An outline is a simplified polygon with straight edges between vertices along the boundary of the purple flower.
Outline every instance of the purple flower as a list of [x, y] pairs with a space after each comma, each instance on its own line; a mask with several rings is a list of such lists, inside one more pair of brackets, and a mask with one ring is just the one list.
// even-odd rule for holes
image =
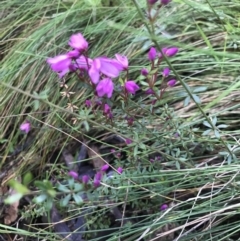
[[148, 3], [151, 5], [155, 4], [158, 0], [148, 0]]
[[74, 179], [78, 179], [78, 173], [74, 171], [69, 171], [68, 175], [74, 178]]
[[160, 50], [163, 52], [161, 53], [162, 52], [159, 53], [158, 54], [159, 59], [160, 58], [164, 57], [162, 55], [162, 53], [165, 54], [166, 54], [167, 48], [166, 49], [165, 47]]
[[69, 51], [67, 54], [68, 57], [71, 58], [78, 58], [80, 54], [78, 50], [71, 50], [73, 51]]
[[70, 37], [70, 40], [68, 44], [73, 48], [78, 50], [80, 51], [84, 51], [88, 49], [88, 43], [81, 33], [77, 33], [79, 34], [75, 34]]
[[132, 142], [132, 140], [128, 138], [125, 140], [125, 141], [127, 145], [131, 144]]
[[161, 0], [161, 4], [164, 5], [166, 5], [172, 1], [170, 0]]
[[119, 76], [121, 70], [123, 69], [122, 64], [117, 61], [118, 60], [108, 58], [106, 57], [98, 57], [100, 58], [96, 58], [100, 61], [100, 71], [105, 75], [111, 78], [114, 78]]
[[119, 54], [115, 54], [115, 56], [117, 60], [122, 66], [124, 70], [127, 70], [128, 68], [128, 58], [125, 56]]
[[99, 59], [94, 59], [90, 68], [88, 72], [89, 75], [93, 83], [96, 84], [99, 82], [100, 74], [100, 69], [101, 63]]
[[151, 88], [147, 90], [146, 89], [145, 94], [149, 95], [154, 94], [154, 92]]
[[105, 95], [109, 98], [111, 98], [113, 92], [114, 86], [114, 85], [111, 79], [110, 78], [106, 78], [102, 80], [101, 80], [98, 84], [96, 88], [97, 94], [99, 97], [103, 97]]
[[102, 177], [102, 176], [101, 172], [97, 172], [95, 175], [95, 179], [101, 181]]
[[109, 114], [111, 110], [110, 106], [108, 104], [104, 104], [104, 108], [103, 113], [105, 114]]
[[168, 205], [167, 204], [163, 204], [162, 206], [161, 204], [160, 210], [163, 211], [167, 209], [168, 207]]
[[61, 79], [66, 73], [70, 71], [71, 59], [68, 55], [59, 55], [57, 56], [52, 58], [48, 58], [47, 61], [47, 62], [50, 66], [53, 71], [58, 73]]
[[148, 58], [151, 62], [152, 61], [156, 58], [156, 53], [157, 55], [156, 49], [153, 47], [151, 47], [148, 53]]
[[127, 123], [128, 121], [128, 126], [132, 126], [134, 121], [134, 118], [130, 117], [126, 117]]
[[140, 88], [135, 82], [130, 80], [130, 81], [125, 82], [125, 88], [128, 93], [135, 94], [136, 91], [140, 89]]
[[100, 186], [100, 183], [102, 176], [101, 172], [97, 172], [95, 175], [93, 183], [94, 187], [96, 188]]
[[87, 108], [90, 108], [92, 104], [91, 101], [92, 100], [87, 100], [86, 99], [85, 104]]
[[93, 184], [95, 188], [99, 187], [100, 185], [100, 180], [94, 179]]
[[101, 169], [103, 171], [107, 171], [109, 167], [109, 166], [110, 165], [106, 164], [102, 166]]
[[20, 130], [26, 133], [26, 134], [30, 131], [31, 127], [30, 122], [28, 121], [25, 122], [20, 125]]
[[169, 80], [167, 84], [168, 84], [169, 87], [174, 87], [176, 83], [176, 80], [174, 79], [170, 80]]
[[169, 73], [170, 73], [170, 69], [168, 68], [164, 68], [163, 72], [162, 73], [163, 77], [168, 77]]
[[178, 48], [176, 47], [171, 47], [173, 48], [168, 48], [165, 52], [164, 54], [169, 57], [171, 57], [177, 54], [178, 50]]
[[122, 167], [118, 167], [117, 169], [118, 173], [122, 174], [123, 170], [123, 168]]
[[82, 178], [82, 182], [85, 184], [87, 184], [89, 180], [89, 176], [87, 175], [83, 175]]
[[78, 63], [74, 65], [75, 67], [80, 69], [83, 70], [88, 70], [89, 68], [89, 66], [91, 66], [93, 62], [94, 61], [90, 58], [84, 56], [80, 56], [80, 57], [76, 59], [76, 63]]
[[141, 70], [141, 74], [144, 76], [147, 76], [148, 74], [148, 70], [146, 68], [142, 68]]

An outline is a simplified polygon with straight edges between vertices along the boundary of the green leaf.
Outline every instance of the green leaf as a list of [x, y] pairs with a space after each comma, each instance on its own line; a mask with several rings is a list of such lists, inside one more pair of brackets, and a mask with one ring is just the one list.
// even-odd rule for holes
[[206, 121], [204, 121], [203, 124], [204, 125], [210, 128], [212, 128], [212, 126]]
[[60, 204], [62, 207], [66, 207], [68, 204], [71, 198], [71, 194], [69, 194], [63, 198], [60, 202]]
[[213, 130], [209, 129], [205, 131], [201, 134], [204, 136], [209, 135], [209, 133]]
[[75, 183], [74, 186], [74, 191], [77, 192], [82, 191], [84, 189], [84, 185], [79, 183]]
[[65, 186], [61, 184], [60, 183], [57, 187], [58, 190], [62, 192], [70, 192], [70, 189], [69, 189]]
[[73, 196], [73, 197], [75, 201], [77, 205], [78, 203], [78, 205], [83, 203], [83, 199], [80, 197], [81, 196], [74, 193]]
[[209, 88], [205, 86], [200, 86], [202, 87], [198, 87], [193, 90], [193, 93], [203, 92], [207, 90]]
[[188, 106], [190, 101], [190, 97], [188, 96], [187, 96], [184, 101], [184, 107]]
[[228, 126], [229, 125], [221, 124], [216, 127], [218, 128], [220, 129], [221, 128], [227, 128]]
[[48, 210], [50, 210], [52, 208], [53, 204], [53, 200], [50, 198], [48, 198], [45, 204], [45, 208]]
[[87, 121], [83, 121], [82, 124], [83, 124], [86, 131], [88, 132], [90, 129], [89, 125]]
[[40, 101], [38, 100], [34, 100], [33, 103], [33, 107], [34, 111], [37, 111], [38, 110], [40, 105]]
[[28, 186], [31, 181], [32, 181], [33, 177], [31, 173], [29, 172], [25, 174], [23, 178], [23, 185]]
[[192, 94], [193, 98], [194, 99], [196, 103], [200, 104], [201, 103], [201, 99], [195, 94]]
[[4, 201], [5, 204], [12, 204], [20, 200], [23, 196], [21, 193], [16, 193], [6, 198]]
[[42, 194], [38, 196], [33, 200], [38, 204], [39, 204], [43, 202], [47, 199], [47, 195], [46, 194]]
[[212, 118], [212, 123], [215, 127], [217, 122], [217, 117], [216, 116]]
[[68, 179], [68, 183], [70, 188], [72, 189], [74, 186], [74, 180], [75, 179], [72, 178]]
[[30, 192], [30, 190], [25, 186], [15, 180], [14, 181], [13, 179], [8, 182], [8, 183], [10, 187], [11, 187], [19, 193], [22, 193], [20, 194], [24, 195]]
[[45, 184], [41, 181], [38, 181], [38, 180], [34, 182], [34, 185], [40, 189], [44, 191], [46, 191], [46, 189], [47, 189]]
[[49, 189], [48, 191], [47, 189], [47, 194], [48, 192], [49, 196], [54, 197], [56, 196], [56, 191], [53, 189]]
[[134, 152], [133, 153], [134, 157], [138, 156], [138, 147], [137, 144], [134, 148]]
[[214, 130], [215, 137], [216, 136], [219, 140], [220, 136], [220, 133], [216, 130]]
[[177, 169], [180, 170], [180, 164], [177, 160], [175, 164]]

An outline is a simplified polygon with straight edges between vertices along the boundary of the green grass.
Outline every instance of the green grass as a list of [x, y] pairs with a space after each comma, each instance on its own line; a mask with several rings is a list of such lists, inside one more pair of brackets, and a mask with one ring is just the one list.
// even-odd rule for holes
[[[117, 184], [109, 183], [99, 189], [99, 201], [88, 220], [89, 233], [109, 227], [104, 215], [110, 208], [100, 198], [106, 196], [126, 214], [132, 222], [121, 229], [116, 229], [116, 236], [105, 240], [116, 240], [118, 236], [125, 240], [139, 240], [140, 235], [147, 240], [238, 240], [239, 232], [239, 136], [240, 112], [239, 69], [240, 65], [239, 48], [239, 38], [240, 4], [238, 0], [224, 1], [210, 0], [206, 1], [174, 0], [169, 7], [162, 9], [156, 25], [157, 36], [148, 33], [143, 22], [145, 1], [138, 1], [139, 10], [132, 1], [119, 1], [112, 6], [106, 0], [103, 5], [92, 6], [88, 1], [59, 1], [53, 0], [27, 1], [15, 0], [2, 2], [0, 8], [0, 39], [1, 60], [0, 71], [0, 156], [0, 176], [3, 187], [10, 178], [18, 177], [29, 171], [33, 172], [35, 179], [42, 180], [57, 177], [62, 170], [58, 158], [65, 147], [80, 146], [84, 139], [96, 143], [104, 143], [104, 138], [113, 133], [133, 140], [133, 144], [123, 148], [127, 157], [118, 164], [124, 166], [124, 173], [119, 178]], [[87, 113], [84, 104], [85, 100], [91, 97], [92, 93], [89, 87], [77, 82], [75, 77], [68, 77], [67, 82], [70, 89], [75, 92], [72, 101], [79, 109], [73, 113], [66, 108], [68, 100], [61, 96], [58, 76], [49, 69], [46, 58], [62, 53], [68, 49], [67, 42], [70, 35], [80, 31], [90, 43], [90, 57], [102, 55], [113, 57], [116, 52], [127, 55], [130, 61], [130, 76], [135, 79], [147, 90], [146, 83], [139, 76], [140, 69], [149, 66], [146, 54], [150, 46], [157, 44], [161, 47], [174, 45], [179, 47], [180, 53], [169, 62], [179, 78], [177, 86], [168, 90], [163, 99], [155, 105], [153, 115], [150, 109], [150, 97], [141, 94], [135, 96], [125, 109], [119, 98], [114, 98], [114, 123], [105, 123], [104, 116]], [[35, 240], [40, 237], [50, 240], [62, 240], [50, 232], [51, 223], [44, 229], [33, 226], [39, 221], [33, 220], [29, 224], [32, 230], [22, 227], [16, 230], [16, 225], [0, 225], [0, 234], [12, 233], [25, 236], [26, 240]], [[26, 138], [19, 132], [19, 126], [27, 118], [34, 127], [29, 137], [32, 145], [13, 159], [8, 157], [15, 147], [24, 143]], [[217, 116], [217, 125], [224, 124], [229, 127], [219, 130], [219, 137], [213, 132], [208, 135], [201, 135], [209, 128], [202, 124]], [[65, 214], [66, 219], [81, 213], [81, 209], [72, 202]], [[163, 158], [161, 164], [149, 165], [149, 155], [159, 152]], [[31, 220], [41, 207], [28, 204], [27, 213]], [[128, 128], [123, 113], [134, 116], [136, 120], [133, 128]], [[160, 212], [161, 203], [168, 203], [169, 207], [166, 212]], [[19, 215], [23, 215], [24, 200], [19, 207]], [[200, 98], [201, 102], [192, 99], [194, 93]], [[73, 125], [72, 118], [78, 118], [77, 124]], [[102, 216], [103, 220], [97, 222], [96, 217]], [[174, 138], [175, 132], [179, 132], [179, 138]], [[145, 214], [138, 211], [147, 209]], [[79, 151], [74, 149], [73, 156]], [[86, 131], [86, 122], [90, 130]], [[167, 116], [171, 121], [166, 121]]]

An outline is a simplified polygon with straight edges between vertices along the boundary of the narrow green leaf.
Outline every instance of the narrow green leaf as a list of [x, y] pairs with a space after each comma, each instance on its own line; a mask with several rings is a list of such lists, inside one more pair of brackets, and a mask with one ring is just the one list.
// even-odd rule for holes
[[70, 192], [70, 189], [69, 189], [65, 186], [61, 184], [60, 183], [57, 187], [58, 190], [62, 192]]
[[10, 186], [19, 193], [21, 193], [23, 195], [27, 194], [30, 190], [25, 186], [15, 180], [11, 179], [13, 180], [11, 180], [8, 182], [9, 186]]
[[79, 204], [83, 203], [83, 199], [80, 197], [81, 196], [74, 193], [73, 196], [74, 199], [76, 203], [76, 204], [80, 205]]
[[23, 178], [23, 185], [28, 186], [31, 181], [32, 181], [33, 177], [31, 173], [29, 172], [25, 174]]
[[4, 201], [5, 204], [12, 204], [20, 200], [23, 196], [21, 193], [16, 193], [6, 198]]
[[221, 128], [227, 128], [228, 126], [229, 125], [221, 124], [216, 127], [218, 128], [220, 129]]
[[46, 194], [42, 194], [38, 196], [34, 199], [37, 204], [39, 204], [45, 201], [47, 197], [47, 195]]
[[69, 194], [66, 196], [62, 199], [61, 198], [60, 204], [62, 207], [66, 207], [68, 204], [71, 198], [71, 194]]
[[206, 121], [204, 121], [203, 124], [204, 125], [210, 128], [212, 128], [212, 126]]

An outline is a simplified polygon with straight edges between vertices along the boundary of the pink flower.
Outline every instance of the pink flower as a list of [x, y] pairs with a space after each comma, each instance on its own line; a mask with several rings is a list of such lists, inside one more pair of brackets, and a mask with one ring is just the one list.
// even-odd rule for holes
[[122, 174], [123, 170], [123, 168], [122, 167], [118, 167], [117, 169], [118, 173]]
[[108, 104], [104, 104], [104, 108], [103, 113], [105, 114], [109, 114], [111, 111], [111, 109], [109, 105]]
[[163, 77], [168, 77], [168, 76], [170, 73], [170, 69], [168, 68], [164, 68], [163, 72], [162, 73]]
[[161, 4], [164, 5], [166, 5], [172, 1], [170, 0], [161, 0]]
[[125, 140], [125, 141], [127, 145], [130, 145], [132, 142], [132, 140], [128, 138]]
[[102, 174], [99, 172], [98, 171], [95, 175], [93, 183], [94, 187], [96, 188], [100, 186], [100, 182], [102, 177]]
[[155, 4], [158, 0], [148, 0], [148, 3], [151, 5]]
[[173, 48], [168, 48], [165, 52], [164, 54], [169, 57], [171, 57], [177, 54], [178, 50], [178, 48], [176, 47], [171, 47]]
[[83, 175], [82, 178], [82, 182], [85, 184], [87, 184], [89, 180], [89, 176], [87, 175]]
[[98, 84], [96, 88], [97, 93], [99, 97], [103, 97], [105, 95], [109, 98], [111, 98], [113, 92], [114, 86], [114, 85], [111, 79], [110, 78], [106, 78], [102, 80], [101, 80]]
[[70, 71], [71, 59], [68, 55], [59, 55], [57, 56], [52, 58], [48, 58], [47, 61], [47, 62], [50, 66], [53, 71], [59, 73], [60, 78], [64, 76], [66, 73]]
[[80, 54], [78, 50], [71, 50], [73, 51], [69, 51], [67, 54], [68, 57], [71, 58], [78, 58]]
[[127, 123], [128, 121], [128, 126], [132, 126], [134, 121], [134, 118], [132, 117], [126, 117]]
[[95, 179], [98, 180], [100, 180], [101, 182], [102, 176], [101, 172], [97, 172], [95, 175]]
[[86, 107], [89, 108], [91, 107], [91, 100], [86, 100], [85, 103]]
[[69, 171], [68, 175], [74, 178], [74, 179], [78, 179], [78, 173], [74, 171]]
[[93, 83], [96, 84], [99, 82], [100, 75], [100, 71], [101, 63], [99, 59], [94, 59], [90, 68], [88, 72], [89, 75]]
[[94, 61], [90, 58], [86, 57], [82, 55], [80, 57], [76, 59], [76, 63], [78, 64], [75, 64], [76, 68], [78, 68], [84, 70], [88, 70], [89, 68], [89, 66], [91, 66], [93, 62]]
[[162, 206], [161, 204], [160, 210], [163, 211], [167, 209], [168, 207], [168, 205], [167, 204], [163, 204]]
[[151, 47], [148, 53], [148, 58], [151, 62], [152, 61], [156, 58], [156, 53], [157, 55], [156, 49], [153, 47]]
[[30, 122], [28, 121], [25, 122], [20, 125], [20, 130], [26, 133], [26, 134], [30, 131], [31, 127]]
[[150, 88], [144, 92], [146, 93], [144, 94], [150, 95], [154, 94], [154, 91]]
[[135, 94], [136, 91], [140, 89], [140, 88], [135, 82], [130, 80], [130, 81], [125, 82], [125, 88], [128, 93]]
[[93, 184], [95, 188], [99, 187], [100, 185], [100, 180], [94, 179]]
[[113, 78], [118, 77], [120, 73], [120, 72], [123, 68], [121, 63], [114, 59], [110, 59], [106, 57], [99, 57], [95, 59], [94, 59], [91, 66], [89, 70], [89, 75], [93, 83], [96, 84], [98, 83], [100, 77], [100, 73], [101, 73], [108, 77]]
[[75, 34], [70, 37], [70, 40], [68, 44], [73, 48], [78, 50], [81, 51], [86, 51], [88, 48], [88, 43], [81, 33], [77, 33], [79, 34]]
[[144, 68], [142, 70], [141, 68], [141, 73], [143, 76], [147, 76], [148, 74], [148, 70]]
[[106, 164], [102, 166], [101, 169], [103, 171], [107, 171], [109, 167], [109, 166], [110, 165]]
[[174, 79], [170, 80], [169, 80], [167, 84], [168, 84], [169, 87], [174, 87], [176, 83], [176, 80]]
[[96, 59], [99, 59], [100, 63], [100, 69], [101, 73], [102, 73], [107, 76], [111, 78], [114, 78], [119, 76], [120, 72], [123, 68], [122, 69], [122, 64], [120, 64], [117, 60], [108, 58], [106, 57], [100, 57]]
[[128, 68], [128, 58], [125, 56], [119, 54], [115, 54], [115, 56], [117, 60], [122, 66], [124, 70], [127, 70]]

